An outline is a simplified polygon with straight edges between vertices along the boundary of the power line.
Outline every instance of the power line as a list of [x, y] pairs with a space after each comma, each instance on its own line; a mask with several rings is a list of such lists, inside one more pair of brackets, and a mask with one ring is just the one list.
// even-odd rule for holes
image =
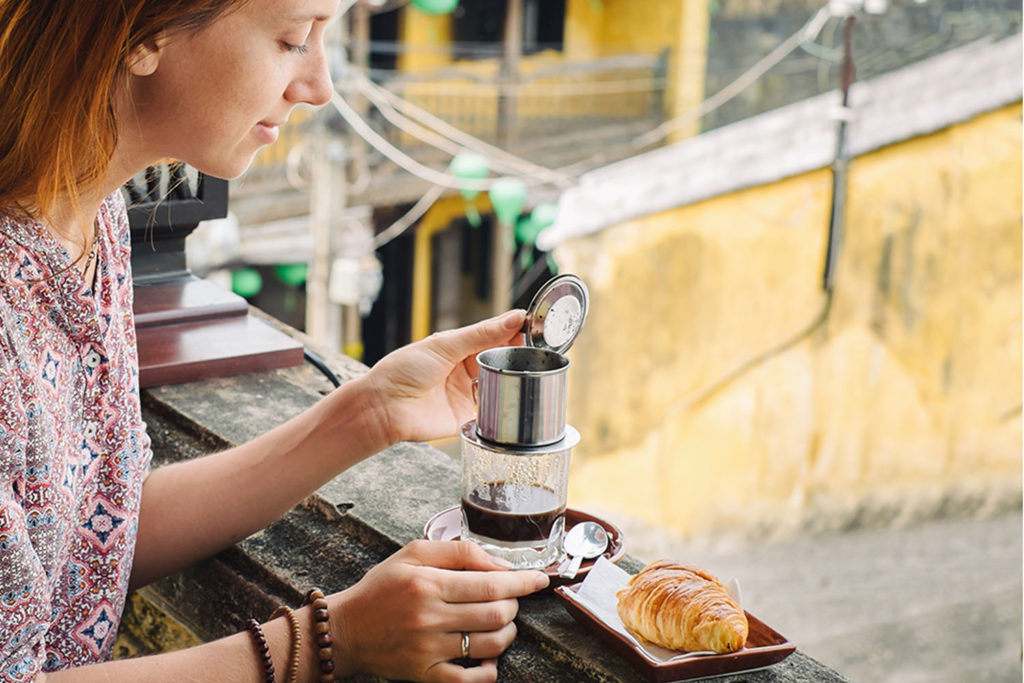
[[696, 107], [663, 123], [651, 131], [634, 139], [633, 146], [639, 148], [646, 147], [660, 141], [685, 124], [702, 117], [723, 105], [758, 80], [770, 69], [799, 47], [803, 42], [814, 40], [832, 15], [827, 6], [821, 8], [802, 28], [793, 34], [731, 83]]
[[530, 175], [563, 189], [575, 184], [574, 178], [531, 162], [485, 142], [461, 130], [403, 98], [376, 84], [364, 76], [358, 75], [356, 79], [357, 85], [363, 93], [376, 102], [369, 93], [373, 92], [378, 99], [388, 104], [394, 112], [407, 115], [406, 120], [413, 119], [432, 128], [442, 135], [465, 148], [483, 155], [498, 166], [523, 175]]

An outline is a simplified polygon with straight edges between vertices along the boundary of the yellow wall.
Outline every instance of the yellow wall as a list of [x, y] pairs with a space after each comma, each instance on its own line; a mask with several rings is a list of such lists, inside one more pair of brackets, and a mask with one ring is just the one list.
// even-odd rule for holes
[[605, 509], [698, 536], [717, 532], [839, 527], [871, 507], [921, 511], [960, 491], [1021, 490], [1021, 108], [1019, 104], [930, 136], [902, 143], [856, 159], [851, 168], [846, 230], [835, 298], [826, 324], [792, 347], [762, 361], [708, 395], [705, 391], [737, 368], [806, 328], [826, 302], [820, 288], [831, 192], [831, 174], [826, 169], [635, 220], [562, 245], [555, 254], [564, 271], [579, 273], [588, 283], [592, 298], [587, 326], [571, 353], [569, 421], [584, 435], [573, 461], [569, 504], [586, 509]]
[[451, 17], [445, 15], [439, 16], [429, 15], [410, 6], [401, 10], [399, 36], [404, 49], [398, 58], [398, 70], [408, 72], [421, 72], [445, 66], [451, 62], [449, 55], [442, 50], [435, 49], [439, 46], [445, 46], [452, 40]]
[[[617, 55], [659, 55], [668, 48], [670, 55], [664, 101], [665, 114], [668, 118], [693, 109], [703, 98], [709, 13], [707, 0], [646, 0], [641, 3], [625, 0], [567, 0], [564, 45], [562, 52], [547, 51], [520, 58], [519, 73], [527, 75], [563, 62], [577, 62]], [[400, 34], [407, 50], [399, 60], [399, 70], [422, 75], [447, 66], [485, 78], [481, 82], [453, 77], [408, 84], [400, 94], [419, 105], [452, 121], [470, 113], [470, 119], [493, 120], [497, 114], [497, 87], [492, 84], [500, 67], [498, 58], [454, 62], [435, 48], [452, 40], [451, 19], [447, 16], [431, 16], [407, 6], [402, 12]], [[645, 75], [627, 70], [608, 74], [581, 73], [531, 80], [519, 86], [517, 110], [520, 119], [582, 116], [600, 111], [605, 116], [643, 116], [650, 112], [652, 93], [629, 91], [611, 97], [607, 96], [608, 78], [621, 84]], [[699, 132], [697, 120], [672, 137], [673, 141]], [[482, 134], [489, 126], [477, 130], [471, 121], [459, 123], [471, 133]]]

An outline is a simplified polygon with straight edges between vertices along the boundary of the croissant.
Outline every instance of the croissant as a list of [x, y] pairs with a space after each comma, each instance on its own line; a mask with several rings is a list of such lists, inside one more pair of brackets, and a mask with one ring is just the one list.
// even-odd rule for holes
[[617, 593], [618, 601], [617, 611], [627, 629], [645, 640], [670, 649], [688, 651], [711, 651], [722, 653], [737, 651], [744, 646], [748, 632], [748, 622], [744, 612], [717, 578], [698, 566], [657, 559], [630, 580], [629, 586]]

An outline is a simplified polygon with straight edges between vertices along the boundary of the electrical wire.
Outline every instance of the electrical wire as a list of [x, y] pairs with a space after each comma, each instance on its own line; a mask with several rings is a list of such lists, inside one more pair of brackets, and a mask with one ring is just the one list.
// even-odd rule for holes
[[[846, 143], [847, 121], [841, 117], [838, 123], [836, 147], [833, 168], [832, 203], [829, 219], [825, 270], [823, 276], [824, 303], [808, 325], [787, 339], [744, 361], [705, 386], [675, 402], [668, 412], [672, 413], [698, 406], [736, 379], [808, 338], [827, 321], [832, 307], [835, 291], [835, 270], [843, 233], [847, 187], [847, 170], [849, 150]], [[842, 21], [843, 35], [843, 62], [841, 76], [842, 107], [846, 108], [849, 104], [849, 93], [855, 74], [852, 50], [852, 33], [855, 16], [849, 15]]]
[[807, 23], [723, 89], [694, 108], [667, 121], [647, 133], [636, 138], [633, 142], [634, 147], [643, 148], [659, 142], [685, 124], [700, 118], [722, 106], [742, 92], [806, 41], [813, 41], [832, 15], [827, 6], [820, 8]]
[[[452, 155], [463, 151], [455, 142], [460, 142], [475, 151], [484, 153], [492, 163], [504, 168], [538, 173], [563, 188], [574, 183], [570, 176], [530, 163], [482, 141], [454, 127], [357, 73], [354, 79], [356, 89], [370, 100], [387, 121], [398, 128]], [[376, 132], [344, 99], [339, 92], [334, 92], [331, 103], [353, 129], [372, 146], [405, 170], [433, 184], [406, 214], [374, 238], [374, 248], [379, 249], [402, 234], [421, 218], [444, 192], [444, 188], [479, 189], [473, 185], [490, 185], [487, 181], [465, 181], [424, 166], [397, 148]], [[709, 113], [734, 97], [806, 41], [813, 41], [830, 16], [826, 8], [822, 8], [799, 30], [729, 85], [686, 115], [674, 118], [635, 140], [634, 145], [646, 146], [665, 137], [683, 121]], [[432, 126], [437, 133], [427, 128], [419, 122]], [[400, 110], [412, 112], [407, 116]]]
[[[401, 130], [433, 146], [454, 156], [469, 149], [487, 157], [490, 164], [495, 170], [524, 176], [553, 184], [563, 189], [574, 184], [572, 179], [548, 169], [507, 154], [503, 155], [488, 154], [485, 143], [463, 132], [464, 140], [474, 146], [467, 147], [452, 138], [433, 131], [418, 123], [399, 111], [384, 94], [390, 92], [381, 88], [365, 77], [360, 77], [356, 79], [356, 88], [370, 100], [387, 120]], [[513, 160], [504, 157], [509, 155]]]
[[444, 192], [444, 188], [439, 185], [434, 185], [426, 191], [408, 212], [386, 229], [375, 236], [373, 242], [374, 249], [379, 249], [402, 234], [426, 213], [433, 204]]
[[[545, 182], [563, 189], [576, 185], [579, 171], [604, 155], [595, 155], [583, 161], [555, 170], [535, 164], [485, 142], [461, 130], [374, 82], [357, 71], [353, 79], [356, 89], [370, 100], [386, 120], [397, 128], [449, 154], [456, 155], [468, 149], [484, 155], [496, 169], [523, 175], [528, 183]], [[830, 54], [815, 54], [816, 49], [829, 49], [814, 42], [832, 15], [827, 6], [818, 10], [802, 27], [733, 81], [689, 111], [675, 117], [633, 140], [630, 147], [641, 148], [655, 144], [685, 123], [707, 115], [735, 97], [797, 49], [803, 49], [826, 63], [832, 61]], [[375, 237], [375, 248], [379, 248], [399, 236], [415, 223], [443, 193], [445, 188], [485, 190], [494, 180], [463, 180], [425, 166], [395, 147], [370, 127], [339, 93], [335, 93], [331, 103], [360, 136], [386, 157], [407, 171], [433, 184], [405, 215]]]
[[303, 348], [303, 353], [304, 359], [320, 371], [331, 383], [336, 388], [342, 384], [336, 375], [319, 356], [307, 348]]
[[382, 87], [361, 74], [356, 78], [368, 89], [373, 91], [383, 100], [387, 101], [395, 110], [420, 123], [431, 128], [455, 142], [490, 159], [495, 160], [520, 173], [531, 175], [563, 189], [575, 185], [575, 179], [570, 176], [523, 159], [505, 150], [487, 143], [452, 125], [435, 115]]
[[819, 311], [807, 326], [789, 338], [770, 348], [744, 361], [698, 390], [691, 393], [676, 402], [666, 411], [666, 415], [696, 407], [705, 402], [724, 387], [753, 368], [758, 366], [777, 356], [806, 339], [825, 323], [829, 316], [834, 298], [834, 290], [825, 291], [825, 300]]
[[[470, 81], [442, 83], [431, 82], [429, 94], [433, 96], [457, 96], [471, 98], [491, 99], [495, 97], [495, 91], [504, 91], [513, 90], [522, 98], [536, 97], [542, 95], [565, 96], [624, 95], [634, 93], [649, 93], [665, 89], [666, 79], [662, 77], [638, 77], [611, 80], [539, 83], [527, 81], [510, 82], [486, 81], [482, 82]], [[415, 81], [409, 85], [416, 85]]]
[[355, 82], [356, 89], [372, 103], [386, 120], [400, 130], [413, 136], [437, 148], [454, 156], [464, 151], [464, 148], [448, 138], [438, 134], [418, 124], [400, 113], [385, 100], [374, 88], [368, 87], [369, 79], [356, 77]]
[[373, 129], [344, 99], [339, 92], [335, 91], [330, 102], [357, 134], [386, 157], [408, 172], [435, 185], [456, 189], [486, 191], [493, 184], [494, 180], [476, 180], [460, 179], [452, 175], [427, 167], [401, 151]]
[[[450, 174], [427, 167], [400, 150], [373, 129], [345, 100], [341, 93], [335, 91], [332, 96], [331, 103], [339, 113], [357, 134], [373, 147], [404, 170], [432, 184], [452, 189], [486, 191], [499, 179], [495, 178], [479, 180], [458, 178]], [[522, 180], [528, 185], [547, 184], [550, 182], [534, 177], [526, 177]]]

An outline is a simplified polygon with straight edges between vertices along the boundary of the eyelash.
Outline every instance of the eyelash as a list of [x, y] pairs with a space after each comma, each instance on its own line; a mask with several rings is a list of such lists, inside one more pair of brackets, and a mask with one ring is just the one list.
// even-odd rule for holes
[[288, 52], [298, 54], [305, 54], [308, 50], [308, 45], [294, 45], [286, 42], [282, 44]]

